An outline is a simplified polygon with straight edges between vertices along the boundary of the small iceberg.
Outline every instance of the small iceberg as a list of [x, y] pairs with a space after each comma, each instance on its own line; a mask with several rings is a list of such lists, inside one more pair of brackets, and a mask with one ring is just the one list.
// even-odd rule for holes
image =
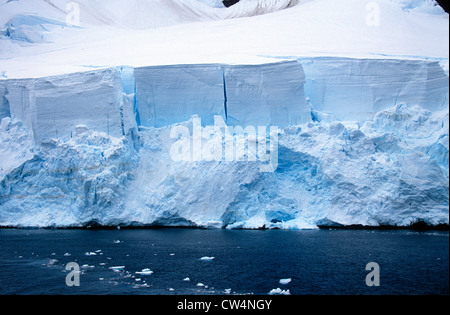
[[57, 259], [49, 259], [49, 262], [47, 264], [48, 267], [51, 267], [55, 265], [58, 261]]
[[211, 261], [215, 259], [215, 257], [208, 257], [206, 256], [199, 259], [202, 261]]
[[86, 264], [85, 264], [80, 267], [82, 268], [95, 268], [95, 266]]
[[153, 271], [147, 268], [145, 269], [144, 269], [141, 271], [136, 272], [136, 274], [143, 275], [149, 275], [153, 274]]
[[290, 278], [286, 279], [282, 279], [278, 282], [281, 284], [286, 285], [288, 284], [293, 280]]
[[275, 289], [273, 289], [267, 294], [272, 295], [291, 295], [290, 290], [283, 290], [279, 288]]
[[113, 272], [118, 272], [124, 270], [125, 268], [125, 266], [112, 266], [114, 267], [110, 267], [109, 269], [115, 271]]

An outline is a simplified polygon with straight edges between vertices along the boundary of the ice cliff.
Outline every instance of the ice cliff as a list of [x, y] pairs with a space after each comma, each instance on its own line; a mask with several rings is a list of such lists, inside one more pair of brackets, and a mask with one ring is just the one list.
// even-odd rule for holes
[[[434, 225], [448, 222], [448, 77], [436, 61], [305, 58], [297, 60], [257, 65], [236, 65], [216, 64], [163, 66], [136, 68], [122, 67], [45, 78], [1, 81], [2, 100], [0, 198], [0, 226], [83, 226], [95, 223], [103, 225], [165, 225], [240, 228], [313, 228], [323, 224], [342, 225], [408, 225], [420, 219]], [[224, 140], [223, 135], [215, 133], [217, 120], [231, 127], [268, 127], [256, 137], [271, 137], [269, 126], [276, 126], [277, 151], [275, 172], [261, 172], [262, 156], [260, 151], [254, 159], [237, 159], [237, 155], [247, 156], [251, 140], [246, 134], [234, 133]], [[231, 145], [233, 158], [175, 160], [171, 153], [175, 141], [186, 141], [190, 150], [195, 142], [195, 119], [201, 120], [201, 139]], [[173, 129], [184, 126], [189, 133], [173, 135]]]
[[305, 76], [302, 65], [295, 61], [289, 61], [270, 64], [250, 65], [235, 65], [213, 64], [182, 65], [139, 68], [135, 69], [135, 77], [138, 120], [143, 127], [160, 127], [189, 120], [192, 115], [199, 115], [205, 125], [213, 125], [215, 115], [221, 115], [230, 125], [253, 126], [264, 125], [284, 126], [310, 121], [310, 112], [306, 105], [304, 93]]

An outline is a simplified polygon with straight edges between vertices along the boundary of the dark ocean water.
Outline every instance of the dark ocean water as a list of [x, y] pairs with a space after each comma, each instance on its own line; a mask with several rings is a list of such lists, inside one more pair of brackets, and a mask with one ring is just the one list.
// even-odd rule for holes
[[[291, 295], [317, 294], [449, 294], [449, 232], [316, 230], [312, 231], [247, 231], [162, 229], [158, 230], [125, 230], [103, 231], [67, 230], [0, 230], [0, 294], [53, 295], [102, 295], [106, 294], [155, 295], [208, 295], [245, 294], [266, 295], [273, 289], [289, 290]], [[64, 269], [69, 262], [76, 262], [81, 268], [80, 287], [67, 287], [65, 277], [70, 273]], [[380, 265], [380, 287], [370, 287], [366, 286], [366, 266], [370, 261]], [[147, 268], [154, 272], [150, 275], [141, 275], [135, 273]], [[109, 267], [125, 266], [123, 270], [115, 271]], [[292, 282], [282, 285], [279, 279], [288, 279]], [[202, 257], [215, 257], [211, 261], [201, 260]]]

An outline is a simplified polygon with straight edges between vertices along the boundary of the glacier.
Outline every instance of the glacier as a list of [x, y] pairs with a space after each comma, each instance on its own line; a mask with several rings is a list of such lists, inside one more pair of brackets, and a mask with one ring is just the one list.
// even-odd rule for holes
[[[360, 26], [367, 8], [360, 0], [347, 0], [328, 4], [343, 14], [334, 15], [324, 10], [325, 0], [294, 1], [276, 0], [265, 3], [247, 0], [225, 10], [218, 1], [175, 0], [146, 2], [134, 1], [125, 6], [119, 1], [78, 1], [83, 14], [80, 28], [65, 25], [66, 1], [4, 0], [0, 7], [0, 227], [38, 227], [49, 228], [173, 226], [239, 229], [313, 229], [324, 226], [408, 226], [421, 221], [434, 226], [449, 223], [449, 100], [448, 45], [441, 44], [448, 40], [448, 15], [432, 1], [384, 0], [377, 2], [384, 15], [380, 27]], [[271, 148], [276, 138], [276, 168], [265, 172], [267, 149]], [[220, 153], [219, 159], [198, 158], [195, 145], [206, 142], [201, 154]], [[181, 144], [189, 158], [173, 159], [174, 143]], [[254, 143], [271, 145], [254, 152], [250, 150]]]
[[91, 25], [111, 25], [137, 29], [156, 28], [201, 20], [221, 20], [260, 15], [278, 11], [297, 5], [298, 0], [243, 0], [226, 10], [221, 1], [197, 0], [153, 0], [149, 1], [129, 0], [126, 5], [120, 0], [97, 1], [81, 0], [76, 1], [76, 7], [70, 6], [75, 2], [69, 2], [65, 0], [39, 1], [28, 0], [12, 1], [2, 0], [0, 4], [5, 12], [0, 18], [0, 24], [4, 24], [8, 36], [17, 40], [29, 42], [37, 42], [44, 41], [50, 30], [56, 27], [65, 27], [67, 14], [74, 11], [74, 8], [83, 12], [80, 16], [80, 22]]
[[[4, 97], [11, 116], [3, 118], [0, 131], [2, 150], [0, 220], [2, 226], [76, 227], [97, 224], [105, 226], [188, 226], [225, 228], [272, 228], [293, 229], [314, 228], [320, 225], [408, 225], [421, 219], [431, 225], [448, 224], [448, 86], [443, 85], [442, 71], [430, 71], [436, 62], [412, 62], [414, 80], [407, 70], [401, 80], [394, 76], [395, 82], [404, 82], [406, 88], [379, 82], [375, 74], [359, 78], [348, 71], [349, 59], [340, 70], [335, 62], [335, 72], [351, 74], [330, 89], [320, 79], [320, 66], [311, 72], [298, 61], [246, 66], [221, 65], [167, 66], [136, 68], [124, 67], [29, 80], [7, 80], [3, 82]], [[212, 122], [215, 116], [230, 121], [230, 127], [237, 124], [263, 126], [278, 124], [278, 167], [273, 173], [261, 173], [261, 160], [249, 161], [174, 161], [171, 156], [171, 132], [174, 126], [185, 126], [192, 131], [194, 117], [205, 119], [202, 128], [204, 134], [214, 136]], [[360, 87], [353, 95], [359, 106], [355, 106], [342, 91], [356, 82]], [[364, 84], [378, 93], [373, 99], [360, 99], [365, 94]], [[341, 106], [330, 113], [329, 99], [333, 99]], [[320, 86], [307, 88], [308, 74]], [[244, 135], [233, 134], [232, 142], [246, 141]], [[372, 70], [379, 64], [385, 72], [384, 61], [372, 60]], [[390, 101], [376, 103], [372, 100], [382, 96]], [[392, 93], [400, 88], [403, 99]], [[291, 109], [287, 115], [276, 106]], [[341, 119], [331, 119], [330, 115], [342, 114]], [[354, 67], [360, 67], [361, 60], [354, 59]], [[420, 91], [408, 88], [415, 85], [423, 87]], [[323, 90], [330, 95], [318, 95]]]

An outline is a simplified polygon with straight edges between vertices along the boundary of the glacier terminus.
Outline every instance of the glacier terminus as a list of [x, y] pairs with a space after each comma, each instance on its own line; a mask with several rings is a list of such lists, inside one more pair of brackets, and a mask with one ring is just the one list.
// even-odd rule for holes
[[[448, 15], [433, 1], [377, 0], [378, 25], [367, 25], [368, 1], [282, 0], [243, 0], [226, 9], [220, 1], [181, 0], [147, 1], [143, 8], [137, 1], [78, 1], [80, 25], [67, 25], [66, 1], [1, 0], [0, 10], [0, 227], [48, 227], [69, 228], [92, 226], [171, 226], [240, 229], [315, 229], [321, 226], [409, 226], [420, 221], [432, 226], [449, 225], [449, 124]], [[341, 8], [342, 15], [331, 14], [335, 6]]]

